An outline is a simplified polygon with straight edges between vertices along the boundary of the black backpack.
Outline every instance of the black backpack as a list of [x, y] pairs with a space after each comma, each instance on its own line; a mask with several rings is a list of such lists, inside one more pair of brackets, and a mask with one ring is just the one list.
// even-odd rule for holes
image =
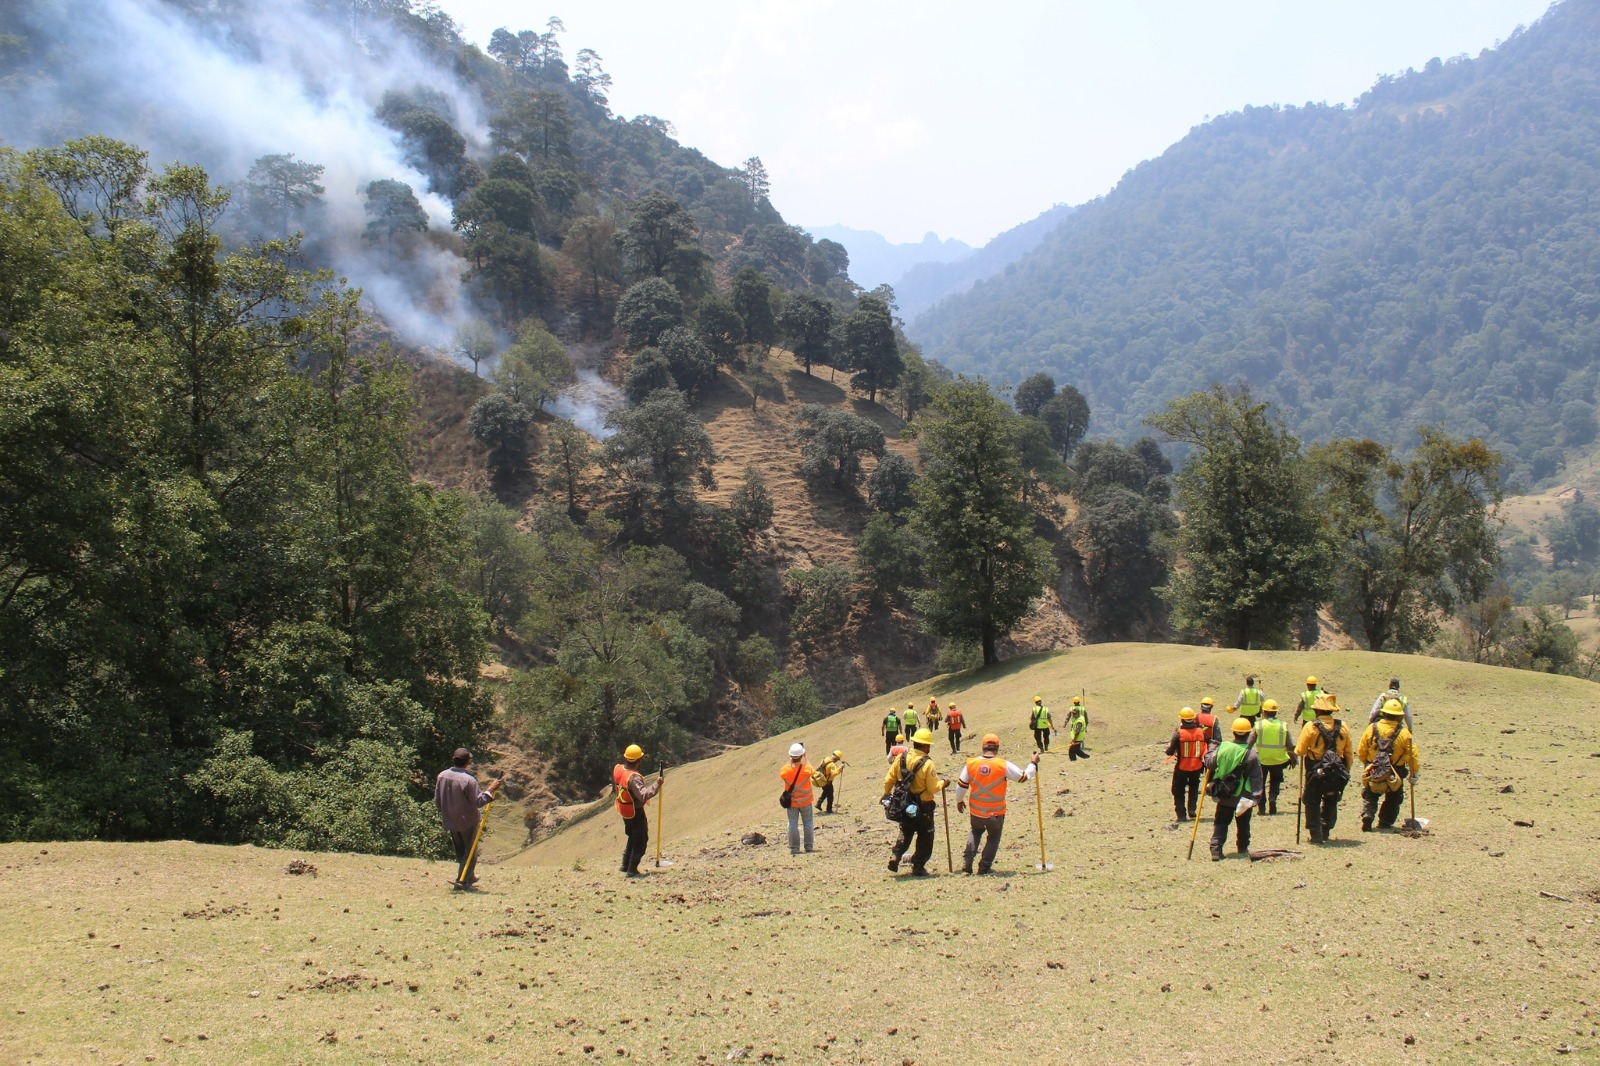
[[900, 755], [900, 775], [889, 796], [883, 800], [886, 818], [893, 823], [902, 823], [915, 819], [915, 814], [908, 814], [906, 810], [914, 805], [911, 795], [911, 782], [923, 765], [931, 759], [925, 755], [916, 765], [908, 770], [907, 765], [908, 752]]
[[1324, 752], [1322, 758], [1310, 771], [1310, 777], [1312, 781], [1327, 787], [1342, 787], [1349, 782], [1350, 772], [1337, 752], [1337, 740], [1342, 724], [1336, 721], [1331, 732], [1324, 729], [1320, 723], [1312, 723], [1324, 741]]

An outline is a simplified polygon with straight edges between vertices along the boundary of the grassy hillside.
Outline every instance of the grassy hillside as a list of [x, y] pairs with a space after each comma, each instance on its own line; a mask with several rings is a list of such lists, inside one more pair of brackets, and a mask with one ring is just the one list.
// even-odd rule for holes
[[[450, 895], [445, 864], [317, 854], [318, 877], [286, 875], [288, 853], [189, 845], [13, 844], [0, 847], [0, 960], [12, 976], [1, 996], [0, 1060], [68, 1062], [439, 1061], [508, 1056], [530, 1061], [946, 1063], [989, 1050], [1040, 1062], [1197, 1063], [1223, 1038], [1234, 1061], [1459, 1062], [1597, 1061], [1598, 959], [1600, 732], [1590, 714], [1594, 686], [1571, 679], [1362, 652], [1286, 655], [1121, 644], [1016, 662], [986, 676], [944, 678], [894, 695], [924, 703], [929, 689], [964, 706], [978, 731], [998, 728], [1013, 759], [1023, 756], [1021, 710], [1036, 692], [1063, 708], [1069, 692], [1088, 688], [1094, 723], [1088, 764], [1049, 755], [1044, 778], [1049, 873], [1038, 873], [1033, 790], [1018, 789], [997, 877], [896, 880], [882, 868], [890, 830], [875, 808], [880, 700], [807, 729], [810, 745], [846, 749], [844, 813], [821, 820], [817, 855], [791, 858], [782, 845], [775, 773], [788, 737], [669, 773], [666, 854], [675, 864], [633, 884], [615, 874], [621, 834], [609, 810], [513, 857], [511, 832], [495, 833], [481, 895]], [[1180, 701], [1233, 694], [1245, 669], [1263, 672], [1269, 696], [1286, 697], [1311, 669], [1359, 706], [1396, 671], [1417, 704], [1424, 767], [1419, 813], [1433, 820], [1426, 837], [1360, 833], [1350, 792], [1332, 846], [1273, 863], [1183, 861], [1188, 834], [1166, 829], [1169, 805], [1159, 745]], [[1259, 820], [1256, 846], [1293, 846], [1293, 815]], [[763, 831], [775, 844], [744, 849], [738, 834]]]

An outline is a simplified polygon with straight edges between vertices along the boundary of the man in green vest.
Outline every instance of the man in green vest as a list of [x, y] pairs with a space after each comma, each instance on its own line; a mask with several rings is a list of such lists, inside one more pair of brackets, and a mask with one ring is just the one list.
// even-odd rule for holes
[[1256, 687], [1256, 677], [1248, 674], [1245, 679], [1245, 686], [1239, 693], [1235, 703], [1238, 714], [1251, 720], [1253, 726], [1260, 714], [1263, 705], [1264, 697], [1260, 690]]
[[1262, 705], [1262, 716], [1254, 726], [1255, 747], [1266, 779], [1264, 814], [1277, 815], [1277, 800], [1281, 789], [1285, 768], [1294, 768], [1297, 758], [1292, 751], [1294, 744], [1288, 724], [1278, 719], [1278, 703], [1268, 698]]
[[1036, 749], [1041, 752], [1048, 752], [1053, 726], [1053, 722], [1049, 711], [1042, 701], [1042, 697], [1035, 696], [1029, 719], [1029, 726], [1033, 731]]
[[1208, 792], [1216, 802], [1210, 850], [1212, 861], [1222, 861], [1230, 821], [1236, 824], [1236, 847], [1239, 854], [1249, 856], [1251, 810], [1260, 802], [1263, 779], [1261, 764], [1253, 746], [1252, 724], [1242, 716], [1232, 722], [1231, 737], [1206, 756], [1205, 764], [1211, 771]]
[[901, 722], [895, 710], [892, 706], [884, 718], [882, 726], [884, 734], [886, 757], [895, 743], [897, 737], [901, 732]]
[[1318, 684], [1318, 679], [1314, 676], [1307, 676], [1306, 681], [1306, 689], [1300, 696], [1298, 721], [1307, 724], [1315, 721], [1317, 716], [1315, 704], [1318, 699], [1327, 695]]
[[1088, 725], [1088, 714], [1081, 697], [1073, 697], [1073, 703], [1068, 716], [1069, 742], [1069, 760], [1075, 761], [1081, 758], [1087, 760], [1090, 756], [1086, 749], [1086, 737]]
[[1400, 693], [1400, 679], [1396, 677], [1390, 679], [1389, 688], [1376, 698], [1369, 713], [1369, 725], [1377, 722], [1386, 703], [1392, 700], [1401, 703], [1406, 730], [1414, 735], [1414, 721], [1408, 698]]

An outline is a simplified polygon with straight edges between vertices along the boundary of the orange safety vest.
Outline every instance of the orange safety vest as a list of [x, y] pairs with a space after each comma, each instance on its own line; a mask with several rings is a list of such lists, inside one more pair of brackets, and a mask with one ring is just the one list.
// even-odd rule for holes
[[1178, 731], [1179, 745], [1177, 768], [1182, 771], [1196, 771], [1202, 768], [1207, 745], [1204, 727], [1196, 726], [1180, 726]]
[[613, 780], [616, 806], [619, 813], [625, 820], [635, 816], [635, 804], [633, 795], [629, 787], [629, 782], [636, 773], [624, 764], [618, 764], [614, 767]]
[[1196, 719], [1197, 723], [1204, 729], [1207, 743], [1215, 736], [1215, 730], [1217, 719], [1214, 714], [1207, 712], [1201, 712]]
[[793, 810], [811, 806], [813, 801], [812, 780], [812, 768], [802, 762], [801, 764], [791, 764], [779, 772], [786, 788], [793, 783], [790, 806]]
[[1006, 760], [997, 756], [970, 758], [965, 765], [971, 791], [967, 801], [974, 817], [985, 818], [1003, 816], [1006, 812], [1006, 794], [1009, 781]]
[[962, 713], [957, 709], [952, 708], [945, 716], [945, 720], [948, 727], [953, 730], [959, 731], [964, 728], [964, 721]]

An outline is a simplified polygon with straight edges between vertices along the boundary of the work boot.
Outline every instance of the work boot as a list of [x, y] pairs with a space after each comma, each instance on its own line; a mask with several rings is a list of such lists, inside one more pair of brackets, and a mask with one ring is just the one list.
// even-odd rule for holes
[[1224, 857], [1223, 850], [1219, 847], [1214, 847], [1210, 849], [1210, 855], [1213, 862], [1222, 861]]
[[894, 857], [888, 860], [887, 867], [890, 872], [898, 872], [900, 861], [898, 857]]
[[973, 875], [973, 867], [969, 864], [963, 865], [962, 872], [966, 875]]
[[1277, 815], [1278, 811], [1276, 801], [1274, 800], [1269, 802], [1269, 809], [1267, 813], [1271, 815]]
[[927, 877], [932, 876], [929, 871], [922, 867], [913, 867], [911, 872], [914, 877]]
[[1371, 816], [1363, 815], [1361, 819], [1361, 828], [1362, 832], [1372, 832], [1372, 820]]

